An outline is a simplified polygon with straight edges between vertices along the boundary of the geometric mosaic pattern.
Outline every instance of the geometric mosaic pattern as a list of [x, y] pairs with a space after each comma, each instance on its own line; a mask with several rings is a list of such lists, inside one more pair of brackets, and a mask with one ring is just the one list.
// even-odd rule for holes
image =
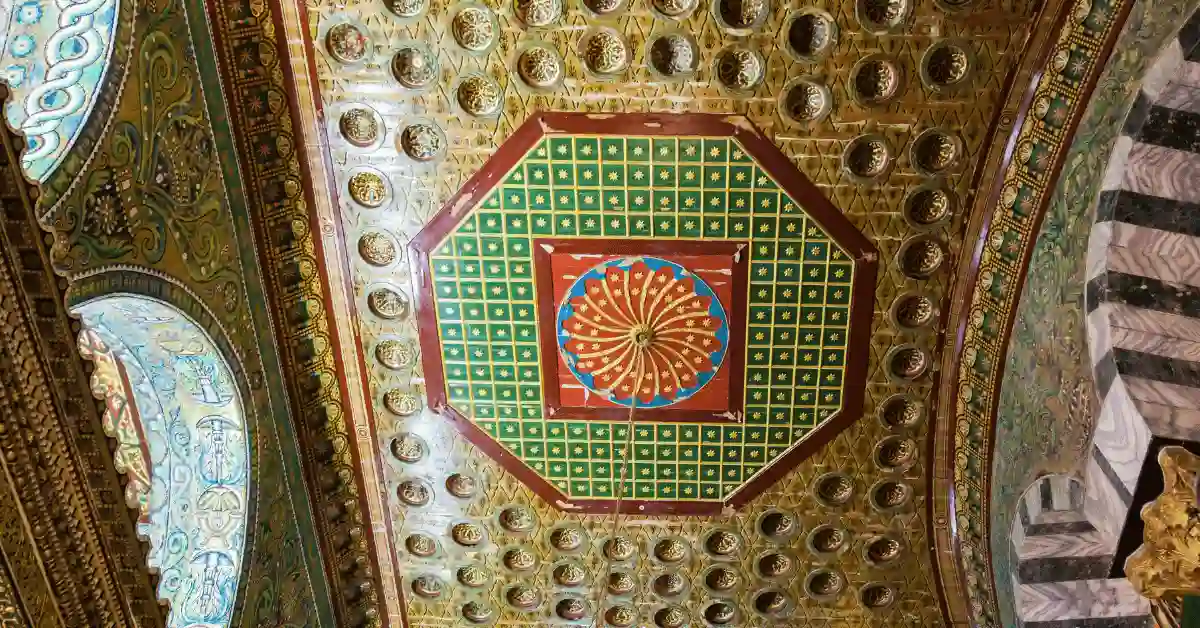
[[[486, 434], [485, 449], [495, 442], [523, 462], [523, 479], [585, 509], [611, 509], [616, 499], [669, 512], [698, 512], [719, 509], [724, 502], [749, 500], [748, 483], [759, 492], [804, 456], [784, 458], [837, 415], [845, 423], [859, 414], [867, 348], [852, 346], [852, 318], [858, 313], [869, 321], [874, 278], [869, 245], [788, 162], [759, 163], [752, 151], [777, 151], [759, 134], [729, 125], [725, 134], [661, 135], [634, 133], [608, 136], [568, 133], [530, 138], [527, 123], [462, 193], [446, 205], [452, 211], [463, 198], [479, 199], [469, 212], [443, 211], [414, 242], [427, 279], [421, 305], [423, 346], [432, 407], [440, 407], [472, 436], [471, 426]], [[645, 421], [583, 419], [564, 408], [552, 415], [547, 405], [547, 372], [556, 369], [555, 307], [539, 307], [539, 290], [551, 289], [537, 278], [535, 250], [544, 241], [612, 239], [661, 248], [672, 242], [742, 243], [750, 264], [737, 312], [728, 312], [730, 326], [743, 329], [741, 346], [729, 346], [720, 369], [741, 367], [744, 407], [729, 408], [735, 422]], [[713, 124], [714, 116], [684, 116]]]

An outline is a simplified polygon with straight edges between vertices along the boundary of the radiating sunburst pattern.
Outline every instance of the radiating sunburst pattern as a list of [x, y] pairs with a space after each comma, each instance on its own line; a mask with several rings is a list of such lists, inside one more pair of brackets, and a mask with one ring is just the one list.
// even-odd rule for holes
[[560, 305], [557, 317], [558, 344], [572, 373], [585, 387], [619, 405], [651, 408], [670, 405], [691, 397], [713, 378], [725, 357], [729, 340], [729, 327], [723, 307], [711, 288], [701, 279], [674, 262], [651, 257], [626, 257], [610, 260], [590, 269], [576, 280]]

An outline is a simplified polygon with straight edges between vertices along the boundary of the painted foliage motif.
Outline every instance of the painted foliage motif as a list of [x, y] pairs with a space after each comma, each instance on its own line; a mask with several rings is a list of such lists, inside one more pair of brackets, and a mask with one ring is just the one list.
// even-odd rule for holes
[[32, 179], [44, 181], [65, 157], [91, 111], [112, 53], [119, 0], [0, 0], [0, 78], [12, 88], [14, 95], [4, 112], [8, 123], [26, 135], [28, 148], [22, 160], [23, 167]]
[[90, 302], [77, 309], [88, 329], [125, 366], [150, 458], [150, 488], [147, 513], [140, 530], [151, 539], [150, 565], [162, 573], [159, 595], [171, 602], [170, 627], [227, 625], [231, 618], [241, 568], [247, 512], [248, 449], [240, 402], [227, 366], [209, 339], [191, 320], [160, 302], [133, 296], [114, 296]]

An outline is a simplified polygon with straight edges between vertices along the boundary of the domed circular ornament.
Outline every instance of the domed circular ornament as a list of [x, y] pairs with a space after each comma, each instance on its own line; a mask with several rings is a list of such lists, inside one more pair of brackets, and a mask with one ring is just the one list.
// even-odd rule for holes
[[508, 569], [515, 572], [527, 572], [533, 570], [537, 564], [536, 556], [529, 550], [523, 547], [514, 547], [505, 551], [502, 557], [502, 563]]
[[808, 545], [815, 552], [821, 554], [833, 554], [842, 550], [846, 545], [848, 537], [846, 531], [838, 527], [827, 525], [822, 525], [813, 529], [808, 538]]
[[891, 148], [883, 136], [876, 134], [868, 134], [857, 137], [848, 144], [843, 154], [843, 169], [854, 179], [861, 183], [867, 184], [881, 180], [889, 172], [892, 162], [892, 155]]
[[923, 55], [921, 61], [921, 76], [923, 83], [935, 92], [949, 91], [969, 82], [973, 61], [971, 54], [965, 45], [952, 41], [941, 41], [930, 46]]
[[855, 4], [855, 11], [857, 19], [867, 32], [878, 33], [893, 31], [901, 27], [906, 21], [911, 11], [911, 7], [908, 0], [857, 0]]
[[806, 577], [804, 587], [806, 594], [811, 598], [821, 601], [827, 600], [837, 596], [844, 590], [846, 583], [845, 579], [839, 573], [829, 569], [819, 569], [812, 572]]
[[682, 606], [673, 605], [658, 610], [654, 615], [654, 619], [655, 623], [658, 628], [683, 628], [688, 625], [688, 613]]
[[490, 582], [492, 577], [490, 572], [485, 568], [473, 565], [466, 565], [458, 569], [456, 573], [456, 578], [459, 583], [466, 587], [474, 589], [482, 588]]
[[388, 320], [393, 320], [406, 318], [410, 310], [409, 298], [397, 290], [385, 286], [371, 291], [368, 296], [368, 307], [376, 316]]
[[860, 594], [860, 600], [863, 606], [871, 610], [879, 610], [890, 606], [896, 600], [896, 592], [894, 588], [889, 585], [874, 583], [864, 586]]
[[656, 73], [667, 79], [675, 79], [685, 77], [695, 73], [700, 57], [700, 53], [694, 39], [682, 32], [669, 32], [654, 38], [650, 43], [648, 50], [648, 58], [650, 66]]
[[880, 422], [890, 430], [900, 430], [913, 427], [921, 421], [924, 412], [922, 404], [902, 393], [888, 398], [880, 405], [879, 414]]
[[381, 267], [390, 265], [396, 261], [398, 250], [394, 241], [387, 235], [377, 231], [368, 231], [360, 236], [358, 243], [358, 250], [361, 257], [369, 264]]
[[384, 405], [387, 410], [396, 416], [405, 417], [415, 414], [420, 408], [420, 402], [416, 396], [397, 388], [394, 388], [387, 391], [384, 396]]
[[587, 607], [586, 602], [578, 598], [570, 597], [561, 600], [556, 604], [555, 609], [556, 615], [562, 619], [570, 621], [574, 621], [582, 619], [587, 613]]
[[737, 619], [737, 611], [736, 607], [727, 602], [718, 601], [711, 604], [704, 609], [704, 618], [711, 624], [715, 626], [722, 626], [731, 624]]
[[786, 613], [791, 607], [791, 601], [784, 592], [776, 590], [768, 590], [759, 593], [754, 598], [754, 608], [760, 614], [769, 617], [778, 617]]
[[456, 90], [456, 101], [463, 112], [475, 117], [487, 117], [499, 113], [502, 105], [502, 87], [493, 79], [483, 74], [476, 74], [464, 79], [458, 86]]
[[344, 111], [339, 119], [339, 130], [343, 137], [351, 144], [360, 148], [368, 147], [374, 144], [380, 136], [380, 125], [377, 117], [373, 111], [364, 107], [354, 107]]
[[937, 128], [925, 130], [914, 139], [910, 151], [910, 161], [919, 173], [926, 176], [941, 176], [955, 169], [960, 162], [964, 148], [962, 140], [956, 134]]
[[[646, 256], [617, 258], [602, 263], [581, 274], [567, 292], [557, 312], [556, 323], [558, 345], [574, 378], [595, 394], [617, 405], [648, 409], [672, 405], [693, 396], [715, 376], [727, 352], [730, 333], [725, 311], [712, 289], [702, 279], [674, 262]], [[671, 297], [642, 304], [634, 291], [662, 290]], [[606, 368], [604, 358], [611, 355], [624, 355], [631, 369]], [[611, 286], [628, 286], [630, 291], [615, 295]], [[671, 365], [682, 359], [686, 366], [679, 369]], [[642, 372], [642, 383], [633, 381]]]
[[406, 19], [414, 18], [420, 15], [426, 10], [428, 0], [385, 0], [385, 4], [390, 11], [398, 17]]
[[716, 61], [716, 75], [721, 84], [726, 88], [732, 91], [742, 92], [751, 91], [761, 83], [766, 73], [766, 63], [761, 54], [748, 48], [735, 46], [728, 48], [718, 53]]
[[519, 20], [529, 27], [535, 28], [548, 26], [559, 20], [563, 14], [563, 5], [562, 0], [515, 0], [514, 6], [515, 12]]
[[726, 28], [736, 31], [745, 31], [760, 28], [766, 21], [770, 12], [769, 0], [714, 0], [714, 11], [720, 24]]
[[659, 540], [655, 545], [653, 551], [654, 557], [661, 562], [671, 564], [678, 563], [684, 560], [687, 556], [688, 552], [688, 545], [679, 538], [672, 537]]
[[494, 609], [484, 602], [475, 600], [464, 603], [461, 609], [461, 613], [464, 619], [473, 624], [483, 624], [491, 621], [495, 613]]
[[401, 151], [410, 158], [419, 162], [427, 162], [435, 159], [442, 154], [446, 146], [446, 139], [440, 128], [436, 124], [425, 122], [420, 122], [407, 125], [399, 134], [399, 142]]
[[915, 461], [918, 451], [917, 443], [911, 439], [895, 436], [890, 436], [881, 440], [876, 447], [874, 457], [877, 466], [882, 470], [889, 472], [895, 472], [902, 471], [910, 467]]
[[614, 571], [609, 574], [607, 582], [607, 588], [609, 593], [617, 596], [626, 595], [632, 593], [637, 586], [636, 580], [630, 573], [623, 571]]
[[730, 568], [721, 566], [711, 567], [705, 574], [703, 580], [706, 587], [716, 594], [726, 594], [735, 590], [740, 583], [740, 578], [737, 572]]
[[409, 432], [403, 432], [391, 441], [391, 451], [394, 457], [402, 462], [409, 463], [415, 463], [421, 460], [427, 451], [427, 447], [424, 441], [418, 436]]
[[453, 541], [459, 545], [470, 548], [478, 547], [484, 541], [484, 534], [483, 530], [479, 525], [469, 522], [461, 522], [454, 524], [451, 528], [451, 537]]
[[784, 541], [791, 537], [798, 531], [799, 525], [794, 514], [780, 510], [772, 510], [764, 514], [759, 521], [758, 528], [761, 534], [769, 540], [776, 542]]
[[489, 9], [481, 5], [466, 5], [457, 11], [451, 20], [450, 29], [457, 44], [469, 52], [477, 53], [487, 51], [495, 43], [498, 29], [494, 18]]
[[618, 605], [609, 608], [604, 615], [606, 623], [613, 628], [627, 628], [634, 625], [637, 619], [637, 613], [632, 607], [624, 605]]
[[610, 15], [619, 11], [625, 7], [625, 0], [583, 0], [584, 6], [595, 15], [600, 16]]
[[928, 229], [939, 225], [947, 221], [957, 208], [957, 199], [953, 192], [947, 189], [938, 182], [925, 184], [916, 188], [906, 196], [903, 208], [903, 214], [909, 225], [917, 229]]
[[627, 43], [620, 33], [611, 27], [601, 27], [584, 36], [581, 55], [588, 70], [594, 74], [603, 77], [613, 77], [625, 71], [629, 64], [631, 55]]
[[854, 490], [854, 484], [847, 475], [839, 473], [828, 473], [817, 479], [814, 489], [814, 494], [818, 501], [827, 506], [840, 506], [848, 503], [853, 496]]
[[741, 542], [740, 538], [731, 532], [723, 530], [719, 530], [709, 534], [705, 541], [705, 550], [716, 557], [728, 557], [737, 553], [741, 548]]
[[411, 346], [400, 340], [390, 339], [382, 341], [376, 345], [375, 356], [378, 362], [385, 367], [392, 370], [400, 370], [411, 366], [415, 359], [415, 354]]
[[912, 489], [905, 483], [893, 481], [881, 481], [871, 490], [871, 503], [878, 510], [888, 511], [900, 509], [908, 503], [912, 494]]
[[902, 244], [897, 256], [898, 264], [905, 275], [915, 279], [924, 279], [928, 278], [938, 271], [946, 260], [948, 254], [940, 241], [928, 236], [917, 236], [907, 240]]
[[550, 533], [550, 543], [553, 549], [562, 552], [574, 552], [580, 549], [586, 541], [586, 535], [580, 526], [567, 524], [557, 527]]
[[691, 14], [699, 6], [699, 0], [651, 0], [651, 6], [657, 13], [669, 19], [682, 20]]
[[807, 8], [796, 12], [790, 19], [786, 33], [787, 48], [794, 56], [803, 61], [814, 61], [826, 54], [832, 46], [837, 35], [837, 27], [833, 19], [828, 13], [815, 9]]
[[902, 546], [898, 540], [890, 537], [876, 537], [869, 542], [865, 551], [865, 556], [869, 563], [879, 566], [884, 566], [895, 562], [902, 552]]
[[369, 37], [357, 26], [349, 23], [341, 23], [329, 28], [325, 38], [327, 48], [331, 56], [343, 63], [356, 63], [365, 59], [370, 45]]
[[610, 561], [619, 562], [629, 561], [634, 555], [636, 551], [636, 546], [628, 537], [622, 536], [617, 536], [606, 540], [603, 546], [603, 553]]
[[392, 58], [391, 67], [392, 74], [401, 85], [410, 89], [423, 89], [430, 86], [436, 81], [439, 71], [436, 57], [424, 48], [416, 45], [405, 45], [398, 50]]
[[577, 587], [584, 583], [587, 577], [587, 572], [578, 562], [572, 561], [566, 561], [556, 565], [552, 573], [552, 578], [557, 585], [565, 587]]
[[400, 500], [408, 506], [419, 507], [427, 505], [432, 499], [433, 492], [429, 485], [421, 480], [410, 479], [401, 482], [398, 487], [397, 494]]
[[347, 183], [347, 189], [352, 200], [364, 207], [373, 209], [381, 206], [386, 202], [388, 195], [388, 187], [382, 176], [373, 171], [363, 170], [352, 175]]
[[677, 597], [685, 592], [687, 587], [687, 581], [681, 574], [674, 572], [661, 574], [653, 579], [652, 586], [653, 591], [660, 597]]
[[760, 575], [765, 578], [772, 579], [785, 578], [791, 575], [796, 566], [796, 560], [786, 552], [772, 552], [763, 555], [759, 558], [756, 567]]
[[892, 349], [885, 358], [889, 376], [899, 381], [913, 381], [924, 375], [929, 366], [929, 356], [917, 346], [906, 345]]
[[477, 485], [476, 481], [472, 476], [461, 473], [453, 473], [446, 479], [446, 487], [448, 492], [455, 497], [462, 499], [468, 499], [474, 496], [477, 490]]
[[561, 82], [564, 72], [563, 63], [557, 52], [547, 45], [538, 44], [529, 46], [518, 56], [517, 63], [518, 74], [524, 83], [530, 88], [543, 90], [553, 88]]
[[527, 612], [535, 609], [541, 605], [541, 596], [534, 588], [524, 585], [515, 585], [507, 589], [505, 593], [505, 600], [514, 608], [520, 611]]
[[405, 538], [405, 548], [413, 555], [419, 558], [428, 558], [434, 555], [437, 550], [437, 543], [431, 536], [421, 533], [412, 533]]
[[794, 80], [783, 88], [780, 98], [780, 109], [785, 117], [797, 123], [806, 124], [816, 122], [825, 118], [832, 108], [832, 96], [828, 87], [809, 79], [800, 78]]
[[501, 511], [498, 517], [501, 527], [510, 532], [519, 533], [527, 533], [532, 531], [536, 526], [536, 518], [532, 510], [525, 506], [516, 505], [505, 508]]
[[435, 576], [429, 575], [420, 575], [412, 581], [411, 588], [412, 592], [419, 597], [427, 599], [436, 599], [441, 597], [444, 592], [444, 583]]
[[899, 93], [903, 76], [900, 67], [889, 58], [876, 54], [861, 58], [851, 70], [850, 90], [852, 97], [863, 106], [881, 105], [890, 101]]

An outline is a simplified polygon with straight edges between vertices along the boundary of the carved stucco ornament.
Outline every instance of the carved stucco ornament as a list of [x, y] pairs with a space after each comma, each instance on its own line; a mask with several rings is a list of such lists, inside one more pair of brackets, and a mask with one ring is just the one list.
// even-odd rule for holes
[[1140, 512], [1144, 525], [1143, 544], [1131, 554], [1125, 565], [1126, 575], [1133, 587], [1143, 596], [1151, 600], [1153, 613], [1160, 626], [1179, 626], [1182, 617], [1180, 601], [1184, 595], [1200, 595], [1200, 514], [1195, 487], [1200, 465], [1200, 458], [1180, 446], [1166, 446], [1159, 451], [1158, 461], [1163, 473], [1164, 491]]

